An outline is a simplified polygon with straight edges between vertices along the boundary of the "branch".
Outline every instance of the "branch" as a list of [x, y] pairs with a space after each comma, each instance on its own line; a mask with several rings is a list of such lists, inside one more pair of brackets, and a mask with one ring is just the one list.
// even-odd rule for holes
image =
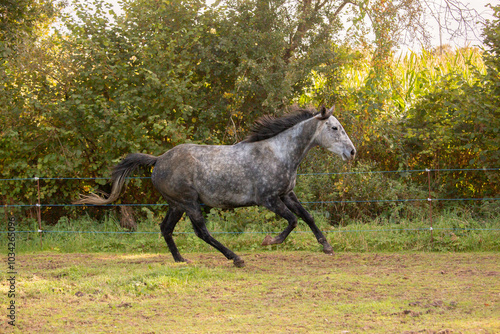
[[347, 4], [351, 4], [355, 6], [359, 7], [361, 6], [353, 1], [348, 0], [344, 0], [342, 4], [337, 8], [333, 15], [335, 17], [337, 17], [343, 9]]
[[[318, 15], [320, 10], [324, 8], [329, 2], [329, 0], [320, 0], [316, 1], [314, 7], [312, 7], [312, 0], [304, 0], [302, 3], [302, 9], [296, 31], [290, 38], [290, 44], [284, 54], [283, 58], [287, 64], [289, 63], [295, 50], [298, 48], [307, 32], [314, 26], [314, 20]], [[335, 10], [334, 17], [339, 15], [340, 13], [347, 4], [352, 4], [356, 6], [360, 5], [351, 0], [344, 0], [340, 6]]]
[[484, 18], [474, 9], [467, 8], [467, 5], [458, 0], [444, 0], [444, 3], [438, 3], [434, 0], [421, 0], [429, 10], [430, 16], [435, 20], [438, 25], [440, 30], [442, 29], [450, 35], [450, 39], [452, 40], [457, 37], [461, 36], [466, 38], [471, 32], [476, 39], [480, 39], [480, 34], [476, 25], [479, 22], [484, 22]]

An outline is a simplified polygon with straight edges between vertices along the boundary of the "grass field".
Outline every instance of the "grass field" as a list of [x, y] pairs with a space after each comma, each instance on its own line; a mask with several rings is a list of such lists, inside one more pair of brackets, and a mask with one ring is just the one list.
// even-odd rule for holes
[[18, 254], [16, 260], [16, 327], [6, 324], [8, 287], [6, 271], [1, 273], [1, 315], [0, 333], [15, 333], [500, 333], [500, 253], [457, 253], [439, 252], [361, 253], [341, 252], [329, 257], [319, 252], [299, 251], [241, 252], [246, 262], [246, 268], [236, 268], [219, 253], [211, 252], [185, 254], [193, 263], [175, 264], [169, 254], [147, 253], [142, 254], [33, 252]]

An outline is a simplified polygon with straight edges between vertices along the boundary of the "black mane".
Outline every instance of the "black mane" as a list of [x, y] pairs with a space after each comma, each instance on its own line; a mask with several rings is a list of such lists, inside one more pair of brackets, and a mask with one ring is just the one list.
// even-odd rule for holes
[[266, 139], [271, 138], [305, 120], [312, 118], [317, 112], [313, 109], [298, 109], [279, 118], [270, 115], [266, 115], [258, 119], [253, 125], [250, 130], [250, 133], [242, 142], [248, 143], [261, 141]]

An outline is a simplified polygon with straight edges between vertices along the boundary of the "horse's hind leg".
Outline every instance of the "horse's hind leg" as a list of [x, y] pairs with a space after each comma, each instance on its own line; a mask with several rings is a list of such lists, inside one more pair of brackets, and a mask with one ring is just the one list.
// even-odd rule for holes
[[293, 212], [305, 221], [311, 229], [320, 244], [323, 245], [323, 249], [324, 253], [329, 254], [333, 254], [333, 249], [323, 234], [320, 230], [316, 225], [312, 216], [307, 211], [300, 203], [297, 197], [293, 191], [283, 198], [285, 205]]
[[262, 244], [263, 246], [282, 243], [297, 225], [297, 217], [291, 212], [280, 198], [273, 198], [268, 200], [263, 204], [266, 208], [284, 218], [288, 221], [288, 226], [284, 230], [284, 231], [277, 236], [273, 238], [272, 236], [268, 235], [265, 237]]
[[211, 235], [206, 227], [206, 223], [199, 206], [187, 211], [187, 215], [188, 215], [191, 221], [196, 235], [203, 240], [221, 252], [228, 259], [233, 260], [234, 265], [237, 267], [244, 267], [244, 261], [237, 255], [218, 241]]
[[166, 216], [162, 222], [160, 228], [166, 242], [171, 252], [175, 262], [187, 262], [180, 254], [173, 239], [172, 234], [175, 227], [177, 223], [181, 218], [184, 213], [184, 211], [171, 207], [168, 212]]

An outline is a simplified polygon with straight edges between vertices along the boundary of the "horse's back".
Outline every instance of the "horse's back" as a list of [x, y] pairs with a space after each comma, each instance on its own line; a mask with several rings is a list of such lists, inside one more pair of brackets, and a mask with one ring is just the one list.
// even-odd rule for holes
[[[201, 201], [210, 206], [227, 206], [241, 202], [248, 202], [248, 198], [244, 198], [240, 195], [235, 198], [234, 193], [248, 193], [248, 189], [241, 189], [241, 178], [244, 174], [241, 162], [241, 152], [229, 145], [209, 145], [181, 144], [164, 153], [159, 157], [152, 174], [152, 180], [154, 185], [167, 199], [183, 201]], [[240, 158], [234, 156], [240, 154]], [[222, 201], [223, 197], [228, 199]]]
[[279, 177], [272, 166], [273, 154], [265, 145], [260, 145], [241, 143], [236, 145], [207, 145], [185, 144], [179, 145], [168, 151], [159, 157], [152, 175], [153, 185], [167, 198], [173, 199], [196, 200], [213, 207], [221, 207], [225, 208], [260, 204], [260, 200], [263, 194], [278, 188], [274, 185]]

